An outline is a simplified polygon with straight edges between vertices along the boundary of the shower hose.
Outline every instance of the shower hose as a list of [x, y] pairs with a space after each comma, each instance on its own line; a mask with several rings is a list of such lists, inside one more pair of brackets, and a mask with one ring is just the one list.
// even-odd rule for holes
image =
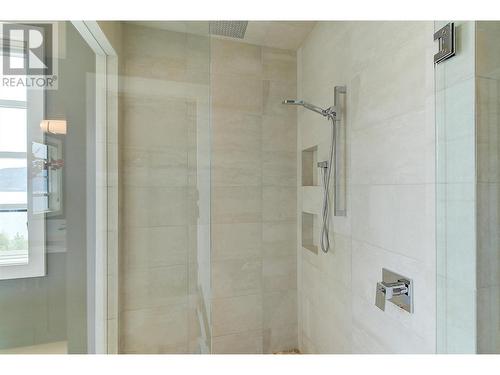
[[336, 147], [336, 116], [332, 114], [327, 117], [332, 122], [331, 133], [331, 141], [329, 158], [327, 167], [322, 169], [324, 192], [322, 214], [323, 223], [322, 221], [321, 240], [321, 248], [324, 253], [328, 253], [330, 248], [329, 227], [330, 205], [330, 201], [329, 192], [332, 167], [333, 163], [333, 159], [334, 151]]

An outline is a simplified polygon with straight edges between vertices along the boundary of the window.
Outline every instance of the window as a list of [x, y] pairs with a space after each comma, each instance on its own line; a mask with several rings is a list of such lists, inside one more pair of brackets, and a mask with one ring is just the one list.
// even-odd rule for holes
[[[43, 90], [38, 89], [34, 90], [28, 89], [24, 86], [6, 87], [0, 85], [0, 279], [41, 276], [45, 274], [45, 213], [48, 208], [48, 173], [45, 167], [47, 158], [48, 150], [44, 142], [44, 137], [39, 125], [43, 117]], [[25, 56], [22, 46], [13, 46], [11, 41], [9, 47], [4, 49], [0, 44], [0, 51], [0, 79], [3, 79], [3, 53], [8, 53], [12, 63], [23, 67]]]

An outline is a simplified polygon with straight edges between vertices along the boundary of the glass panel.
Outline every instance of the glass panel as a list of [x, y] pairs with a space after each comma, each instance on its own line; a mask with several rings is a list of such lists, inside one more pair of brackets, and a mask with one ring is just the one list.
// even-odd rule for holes
[[499, 186], [500, 108], [500, 22], [457, 22], [458, 55], [436, 67], [436, 122], [438, 139], [437, 146], [437, 208], [438, 312], [437, 327], [438, 351], [442, 353], [500, 353], [500, 295], [498, 291], [500, 284], [500, 248], [498, 244], [500, 224]]
[[[474, 75], [475, 67], [474, 59], [475, 47], [475, 22], [455, 22], [458, 45], [456, 56], [435, 66], [436, 130], [437, 139], [436, 148], [436, 173], [437, 187], [436, 191], [437, 287], [437, 352], [442, 353], [474, 353], [476, 349], [476, 270], [475, 183], [475, 163], [476, 159], [475, 138], [475, 79]], [[436, 22], [435, 29], [439, 29], [448, 22]]]
[[122, 78], [124, 115], [122, 152], [123, 168], [123, 221], [122, 242], [125, 246], [122, 291], [125, 298], [121, 300], [121, 351], [125, 353], [207, 353], [211, 352], [210, 303], [210, 126], [209, 99], [210, 45], [207, 22], [128, 22], [123, 24], [127, 72]]

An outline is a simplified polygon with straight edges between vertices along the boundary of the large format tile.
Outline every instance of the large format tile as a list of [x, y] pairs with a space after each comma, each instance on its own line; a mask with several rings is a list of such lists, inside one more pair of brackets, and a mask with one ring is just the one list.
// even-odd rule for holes
[[256, 294], [261, 292], [262, 286], [262, 261], [259, 257], [252, 259], [240, 259], [213, 261], [211, 265], [211, 275], [212, 283], [211, 287], [214, 298], [223, 297], [230, 297], [243, 295]]
[[435, 157], [434, 148], [434, 124], [424, 125], [427, 113], [424, 107], [412, 111], [379, 124], [375, 124], [362, 130], [353, 132], [351, 138], [351, 180], [353, 184], [399, 184], [422, 183], [432, 183], [435, 177], [434, 172]]
[[252, 295], [224, 298], [217, 298], [212, 300], [212, 313], [213, 335], [214, 337], [255, 330], [261, 330], [263, 326], [262, 308], [263, 304], [261, 293]]
[[263, 221], [295, 221], [296, 217], [296, 201], [297, 191], [296, 187], [284, 187], [264, 186], [262, 194], [262, 217]]
[[262, 159], [262, 184], [265, 186], [285, 186], [296, 187], [297, 183], [297, 163], [296, 152], [264, 151]]
[[237, 187], [214, 187], [212, 190], [212, 219], [214, 224], [225, 223], [246, 223], [259, 222], [261, 219], [262, 205], [262, 196], [260, 187], [251, 187], [239, 186]]
[[291, 109], [284, 115], [263, 115], [262, 120], [262, 151], [273, 151], [296, 152], [297, 148], [297, 120], [296, 111]]
[[236, 259], [257, 258], [261, 256], [262, 252], [262, 232], [266, 231], [266, 227], [263, 228], [261, 223], [238, 223], [234, 224], [212, 224], [212, 244], [211, 259], [215, 261], [231, 259]]
[[296, 52], [291, 50], [286, 50], [266, 47], [262, 47], [262, 59], [263, 79], [268, 80], [272, 80], [290, 82], [296, 81], [297, 75], [297, 67]]
[[211, 38], [211, 48], [212, 74], [221, 75], [236, 75], [242, 77], [261, 79], [262, 75], [262, 47], [250, 44], [227, 40]]
[[265, 292], [279, 291], [284, 290], [296, 289], [297, 269], [297, 256], [287, 256], [285, 257], [264, 257], [262, 261], [262, 271], [263, 287]]
[[262, 330], [253, 330], [239, 333], [213, 337], [212, 342], [212, 354], [263, 354], [263, 341]]
[[212, 105], [216, 107], [240, 111], [259, 115], [262, 114], [263, 105], [262, 92], [263, 82], [259, 79], [235, 76], [219, 75], [216, 74], [212, 76], [211, 86], [212, 100]]
[[353, 296], [353, 352], [364, 354], [382, 353], [387, 354], [431, 354], [435, 352], [434, 341], [430, 338], [424, 338], [409, 328], [389, 317], [374, 304], [361, 298]]
[[142, 227], [129, 227], [124, 235], [123, 258], [123, 264], [126, 268], [143, 267], [151, 267], [186, 264], [188, 260], [188, 254], [186, 250], [186, 244], [188, 240], [187, 226], [170, 226], [168, 227], [154, 227], [150, 228]]
[[267, 257], [280, 256], [296, 256], [297, 248], [297, 226], [295, 222], [267, 222], [262, 225], [262, 244], [263, 256]]
[[171, 306], [183, 303], [187, 301], [188, 285], [188, 266], [186, 265], [171, 266], [150, 268], [136, 268], [126, 269], [127, 277], [124, 278], [121, 288], [122, 309], [126, 310], [132, 310], [165, 306]]
[[187, 306], [183, 304], [165, 308], [143, 309], [123, 312], [121, 328], [121, 350], [126, 353], [145, 354], [165, 354], [173, 351], [181, 353], [187, 353], [188, 328], [187, 313]]
[[435, 245], [434, 240], [434, 185], [384, 185], [358, 186], [352, 185], [352, 234], [354, 239], [361, 240], [374, 245], [409, 257], [420, 261], [428, 265], [434, 264], [433, 250]]

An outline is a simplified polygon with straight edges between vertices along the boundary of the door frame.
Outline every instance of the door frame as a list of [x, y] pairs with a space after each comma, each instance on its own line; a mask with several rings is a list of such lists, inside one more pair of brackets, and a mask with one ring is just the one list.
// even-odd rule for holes
[[93, 173], [88, 179], [92, 185], [87, 187], [93, 199], [88, 200], [88, 212], [95, 213], [87, 219], [88, 256], [89, 266], [87, 286], [87, 352], [95, 354], [103, 354], [116, 352], [118, 339], [117, 334], [117, 321], [116, 312], [109, 309], [117, 304], [113, 302], [118, 298], [116, 277], [118, 268], [117, 255], [118, 192], [116, 179], [109, 177], [117, 175], [118, 166], [117, 149], [118, 140], [117, 131], [117, 123], [118, 113], [117, 100], [110, 100], [110, 96], [118, 94], [118, 65], [117, 54], [96, 21], [71, 21], [74, 26], [96, 55], [95, 95], [96, 124], [94, 136], [95, 152], [88, 160], [95, 168], [88, 168], [86, 173]]

